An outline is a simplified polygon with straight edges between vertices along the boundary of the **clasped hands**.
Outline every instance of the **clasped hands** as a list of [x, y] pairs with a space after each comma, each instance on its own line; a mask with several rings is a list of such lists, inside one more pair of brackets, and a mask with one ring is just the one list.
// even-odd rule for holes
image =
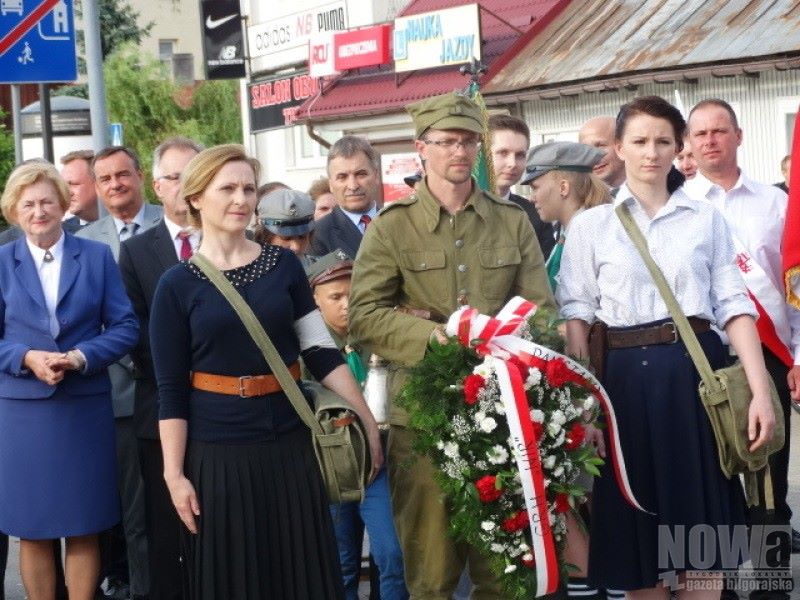
[[23, 366], [31, 371], [40, 380], [49, 385], [56, 385], [62, 380], [66, 372], [70, 370], [79, 370], [83, 368], [84, 362], [83, 358], [78, 351], [72, 350], [64, 353], [38, 350], [30, 350], [25, 355], [23, 361]]

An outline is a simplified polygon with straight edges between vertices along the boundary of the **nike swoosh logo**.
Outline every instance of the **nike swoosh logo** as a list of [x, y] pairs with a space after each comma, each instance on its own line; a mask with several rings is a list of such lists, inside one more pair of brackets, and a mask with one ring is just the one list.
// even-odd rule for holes
[[206, 22], [206, 27], [209, 29], [214, 29], [231, 20], [237, 17], [237, 15], [233, 14], [220, 19], [214, 20], [209, 16], [207, 17]]

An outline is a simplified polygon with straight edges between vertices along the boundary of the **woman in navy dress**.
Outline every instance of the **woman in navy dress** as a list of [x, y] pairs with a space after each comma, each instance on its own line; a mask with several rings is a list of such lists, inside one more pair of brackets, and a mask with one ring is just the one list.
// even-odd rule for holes
[[[205, 600], [339, 600], [344, 597], [337, 550], [326, 495], [309, 432], [276, 381], [257, 346], [225, 298], [192, 263], [184, 262], [164, 273], [154, 296], [150, 325], [151, 344], [159, 390], [161, 439], [164, 454], [165, 478], [175, 507], [183, 523], [189, 597]], [[228, 145], [207, 149], [194, 157], [184, 170], [181, 195], [189, 202], [190, 219], [203, 230], [199, 252], [222, 271], [255, 312], [287, 366], [299, 377], [299, 356], [316, 379], [348, 400], [366, 426], [375, 475], [382, 462], [378, 429], [356, 383], [324, 325], [298, 258], [288, 249], [248, 241], [245, 232], [256, 205], [258, 162], [246, 156], [242, 146]]]
[[[594, 486], [588, 575], [599, 587], [625, 590], [635, 600], [667, 600], [668, 586], [703, 570], [699, 580], [679, 589], [678, 596], [717, 599], [721, 588], [720, 570], [736, 569], [745, 557], [727, 553], [735, 536], [746, 541], [743, 493], [738, 479], [727, 480], [720, 469], [713, 432], [697, 392], [699, 377], [646, 267], [614, 211], [624, 202], [647, 241], [650, 252], [664, 274], [714, 368], [724, 367], [725, 354], [720, 338], [710, 327], [710, 321], [726, 332], [745, 369], [753, 394], [749, 412], [752, 448], [770, 440], [774, 425], [767, 375], [754, 323], [756, 312], [734, 263], [733, 244], [722, 217], [711, 205], [690, 199], [668, 175], [677, 151], [681, 148], [685, 124], [679, 111], [659, 97], [641, 97], [622, 107], [617, 119], [616, 152], [625, 163], [626, 180], [612, 204], [595, 207], [573, 217], [565, 246], [557, 295], [567, 326], [569, 350], [578, 357], [588, 357], [588, 325], [600, 320], [609, 326], [603, 383], [615, 407], [621, 444], [634, 496], [651, 514], [633, 509], [621, 496], [607, 462]], [[588, 437], [603, 446], [603, 437], [594, 429]]]
[[21, 538], [20, 568], [28, 599], [49, 600], [55, 597], [55, 574], [52, 539], [66, 538], [66, 577], [70, 598], [90, 600], [96, 588], [100, 565], [97, 533], [114, 525], [120, 518], [116, 474], [114, 426], [107, 366], [124, 355], [138, 340], [138, 325], [108, 246], [74, 237], [62, 231], [61, 222], [69, 202], [68, 188], [52, 165], [42, 162], [24, 164], [11, 173], [0, 203], [4, 217], [21, 228], [25, 236], [0, 248], [0, 531]]

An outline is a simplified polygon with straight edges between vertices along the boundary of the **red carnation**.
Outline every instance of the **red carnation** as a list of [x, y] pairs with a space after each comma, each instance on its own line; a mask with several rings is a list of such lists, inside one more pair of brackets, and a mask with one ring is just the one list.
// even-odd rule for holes
[[486, 503], [494, 502], [502, 496], [503, 492], [502, 488], [498, 489], [496, 483], [496, 477], [492, 475], [487, 475], [476, 481], [474, 484], [478, 492], [481, 502]]
[[566, 441], [565, 446], [567, 450], [575, 450], [581, 446], [585, 438], [585, 428], [580, 422], [575, 422], [566, 435]]
[[532, 569], [535, 567], [535, 560], [532, 554], [530, 554], [530, 558], [526, 558], [527, 555], [523, 555], [521, 559], [522, 564], [526, 567]]
[[556, 493], [555, 504], [554, 509], [556, 513], [565, 513], [569, 511], [571, 507], [569, 503], [569, 496], [564, 493]]
[[535, 439], [538, 441], [540, 440], [543, 434], [544, 430], [543, 424], [532, 420], [532, 426]]
[[519, 511], [514, 515], [504, 520], [500, 527], [509, 534], [520, 530], [526, 527], [529, 523], [528, 515], [526, 511]]
[[555, 358], [547, 362], [544, 372], [545, 377], [549, 385], [556, 388], [560, 387], [569, 382], [574, 381], [575, 377], [563, 359], [559, 358]]
[[527, 379], [528, 375], [529, 367], [525, 364], [516, 356], [511, 356], [508, 360], [509, 363], [517, 368], [523, 381]]
[[469, 405], [474, 405], [477, 401], [478, 394], [485, 385], [485, 380], [482, 376], [475, 374], [471, 374], [466, 376], [463, 382], [465, 402]]

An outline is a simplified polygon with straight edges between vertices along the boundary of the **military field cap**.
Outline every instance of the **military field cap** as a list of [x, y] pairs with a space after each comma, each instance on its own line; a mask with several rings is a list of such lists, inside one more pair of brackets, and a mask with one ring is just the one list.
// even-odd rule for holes
[[520, 183], [527, 184], [546, 173], [553, 170], [560, 170], [590, 173], [595, 165], [599, 163], [606, 153], [592, 146], [575, 142], [555, 141], [535, 146], [529, 150], [527, 158], [526, 169]]
[[344, 277], [351, 277], [353, 268], [353, 262], [350, 258], [344, 251], [338, 249], [328, 254], [320, 257], [314, 262], [305, 267], [307, 277], [312, 288], [320, 284]]
[[420, 138], [428, 129], [460, 129], [483, 134], [483, 119], [480, 108], [472, 101], [464, 95], [454, 92], [425, 99], [411, 104], [406, 107], [414, 122], [416, 137]]
[[413, 174], [405, 177], [404, 176], [404, 181], [407, 186], [414, 188], [415, 184], [422, 180], [423, 176], [422, 171], [418, 171]]
[[314, 229], [313, 217], [315, 208], [315, 204], [309, 195], [297, 190], [281, 188], [273, 191], [261, 198], [257, 207], [257, 214], [259, 222], [271, 233], [285, 237], [289, 237], [307, 234]]

